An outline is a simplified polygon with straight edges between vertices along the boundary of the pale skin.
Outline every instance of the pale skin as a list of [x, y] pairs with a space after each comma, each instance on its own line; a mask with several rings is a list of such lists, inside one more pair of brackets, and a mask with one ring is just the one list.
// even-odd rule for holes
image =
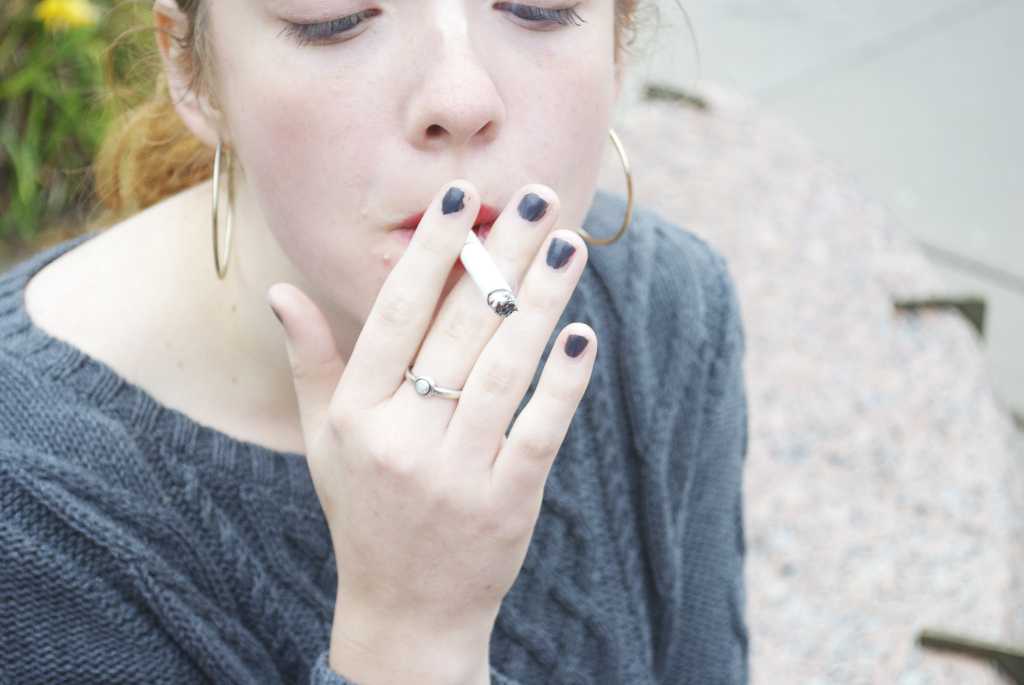
[[[60, 318], [47, 301], [91, 272], [93, 292], [108, 292], [121, 304], [88, 319], [124, 322], [107, 339], [83, 323], [66, 334], [171, 405], [242, 439], [306, 454], [338, 560], [339, 591], [330, 647], [331, 667], [357, 682], [488, 682], [488, 642], [502, 600], [519, 573], [538, 516], [545, 480], [589, 381], [599, 342], [592, 328], [578, 321], [559, 331], [538, 388], [506, 439], [504, 434], [536, 370], [541, 354], [587, 263], [588, 246], [576, 232], [592, 201], [622, 72], [614, 51], [614, 0], [532, 0], [524, 4], [549, 10], [573, 7], [586, 24], [532, 23], [486, 0], [219, 0], [210, 6], [209, 37], [218, 108], [202, 93], [190, 92], [173, 43], [160, 35], [157, 42], [182, 121], [203, 143], [228, 145], [235, 157], [234, 233], [228, 278], [218, 281], [212, 265], [209, 183], [181, 193], [122, 223], [80, 250], [31, 297], [41, 322]], [[486, 248], [517, 288], [520, 311], [503, 320], [486, 307], [474, 283], [451, 269], [482, 201], [501, 209]], [[282, 29], [290, 22], [321, 22], [379, 9], [330, 45], [302, 44]], [[420, 397], [402, 375], [409, 365], [464, 393], [459, 401]], [[187, 21], [171, 0], [155, 0], [156, 25], [182, 36]], [[521, 197], [531, 191], [550, 203], [542, 219], [528, 222], [515, 211]], [[569, 263], [556, 271], [544, 261], [553, 237], [577, 248]], [[407, 248], [389, 230], [409, 214], [428, 210]], [[439, 207], [452, 185], [465, 191], [463, 210], [445, 216]], [[562, 352], [568, 335], [584, 336], [590, 344], [576, 359]], [[124, 292], [123, 279], [129, 271], [146, 275], [132, 294]]]

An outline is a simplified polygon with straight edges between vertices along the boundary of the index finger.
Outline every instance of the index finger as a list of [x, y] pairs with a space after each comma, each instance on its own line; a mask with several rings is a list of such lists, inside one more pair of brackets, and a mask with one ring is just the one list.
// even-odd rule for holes
[[351, 400], [361, 406], [378, 403], [392, 396], [405, 378], [404, 373], [415, 357], [433, 317], [440, 296], [479, 211], [480, 200], [475, 185], [464, 179], [457, 179], [447, 185], [437, 194], [424, 214], [406, 249], [384, 282], [357, 340], [331, 403], [347, 404]]

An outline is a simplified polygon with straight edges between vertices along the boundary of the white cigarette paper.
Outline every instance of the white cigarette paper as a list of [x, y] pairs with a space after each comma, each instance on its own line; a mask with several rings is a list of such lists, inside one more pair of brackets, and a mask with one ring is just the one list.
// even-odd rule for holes
[[507, 317], [519, 309], [511, 287], [508, 283], [476, 234], [471, 229], [460, 253], [460, 258], [465, 269], [485, 297], [487, 305], [501, 317]]

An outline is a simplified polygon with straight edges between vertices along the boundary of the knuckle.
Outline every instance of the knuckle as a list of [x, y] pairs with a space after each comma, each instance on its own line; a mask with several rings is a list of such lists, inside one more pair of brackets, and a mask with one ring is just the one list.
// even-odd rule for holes
[[298, 381], [302, 382], [307, 381], [318, 381], [323, 378], [337, 377], [337, 365], [335, 361], [330, 359], [316, 360], [318, 359], [296, 359], [294, 355], [289, 355], [289, 364], [293, 378]]
[[306, 363], [302, 360], [298, 359], [292, 354], [289, 359], [291, 372], [293, 377], [298, 380], [309, 380], [312, 376], [312, 372]]
[[559, 315], [567, 303], [567, 293], [561, 290], [550, 288], [539, 288], [531, 300], [534, 304], [534, 308], [548, 315]]
[[395, 291], [387, 294], [380, 302], [379, 320], [391, 328], [404, 328], [412, 322], [417, 312], [417, 306], [413, 299], [396, 288]]
[[571, 378], [565, 378], [548, 389], [547, 393], [554, 401], [563, 406], [574, 405], [578, 403], [585, 389], [585, 383], [579, 381]]
[[350, 434], [354, 421], [350, 412], [338, 406], [328, 406], [326, 418], [327, 427], [331, 432], [331, 437], [337, 440], [346, 435]]
[[589, 381], [589, 375], [565, 371], [559, 373], [557, 379], [549, 379], [542, 392], [560, 406], [574, 406], [580, 401]]
[[367, 463], [374, 474], [392, 479], [409, 479], [417, 470], [417, 461], [411, 452], [391, 449], [387, 441], [381, 440], [375, 440], [368, 445], [366, 451]]
[[363, 451], [366, 462], [375, 469], [378, 469], [385, 466], [389, 458], [390, 449], [388, 450], [383, 439], [379, 438], [370, 438], [365, 440]]
[[429, 229], [423, 232], [419, 246], [419, 249], [423, 252], [432, 260], [440, 260], [449, 259], [455, 254], [454, 245], [455, 240], [454, 236], [448, 234], [455, 232], [446, 230], [436, 230], [441, 227], [435, 227], [435, 231]]
[[517, 447], [520, 457], [532, 463], [547, 461], [556, 452], [558, 447], [550, 437], [546, 435], [535, 434], [522, 436]]
[[522, 541], [530, 532], [531, 522], [525, 521], [526, 517], [517, 511], [508, 511], [504, 510], [485, 517], [481, 525], [481, 535], [487, 539], [506, 545], [511, 545]]
[[442, 320], [440, 323], [440, 332], [445, 340], [454, 341], [462, 341], [470, 338], [475, 328], [474, 319], [464, 307], [457, 307], [442, 314]]
[[521, 377], [522, 371], [518, 365], [505, 361], [498, 361], [487, 365], [483, 368], [480, 383], [481, 390], [486, 394], [498, 396], [503, 396], [511, 391], [515, 386], [517, 379]]

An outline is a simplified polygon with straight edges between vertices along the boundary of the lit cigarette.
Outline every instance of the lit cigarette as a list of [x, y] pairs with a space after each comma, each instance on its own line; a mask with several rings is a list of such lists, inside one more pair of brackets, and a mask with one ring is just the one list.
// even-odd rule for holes
[[484, 295], [488, 306], [497, 314], [502, 317], [506, 317], [518, 310], [516, 300], [511, 287], [505, 279], [497, 266], [475, 233], [471, 230], [460, 253], [460, 258], [465, 269]]

